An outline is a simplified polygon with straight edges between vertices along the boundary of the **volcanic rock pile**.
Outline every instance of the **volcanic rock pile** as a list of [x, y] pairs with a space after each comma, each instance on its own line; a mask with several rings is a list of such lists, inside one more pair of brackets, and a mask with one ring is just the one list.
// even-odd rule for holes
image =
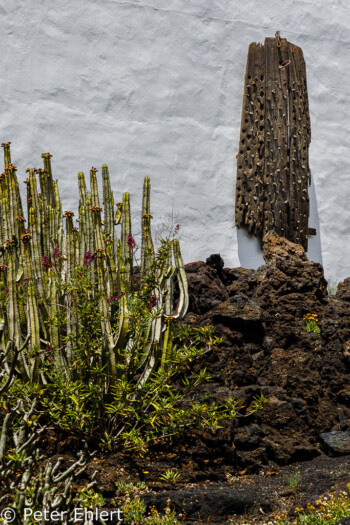
[[[350, 354], [350, 278], [339, 284], [336, 295], [329, 296], [322, 266], [307, 259], [302, 247], [271, 233], [264, 238], [264, 255], [266, 264], [255, 270], [240, 268], [227, 268], [219, 255], [212, 255], [204, 262], [195, 262], [186, 265], [190, 296], [190, 307], [185, 322], [196, 325], [214, 324], [216, 335], [222, 337], [224, 342], [203, 356], [197, 366], [202, 369], [205, 365], [213, 380], [204, 388], [212, 397], [220, 401], [233, 394], [246, 409], [246, 416], [233, 419], [229, 428], [223, 430], [220, 437], [223, 451], [229, 443], [233, 443], [234, 455], [229, 461], [251, 473], [272, 461], [281, 465], [311, 458], [323, 453], [335, 453], [324, 442], [321, 435], [330, 431], [349, 431], [350, 413], [350, 387], [349, 382]], [[306, 332], [303, 316], [308, 313], [317, 314], [321, 334]], [[247, 409], [258, 395], [269, 399], [263, 410], [250, 415]]]

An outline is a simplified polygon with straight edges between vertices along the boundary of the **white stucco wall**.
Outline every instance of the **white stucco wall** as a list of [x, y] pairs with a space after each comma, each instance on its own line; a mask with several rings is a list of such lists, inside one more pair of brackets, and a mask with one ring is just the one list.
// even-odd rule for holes
[[50, 151], [53, 155], [54, 176], [59, 179], [64, 209], [77, 210], [78, 196], [76, 174], [81, 170], [87, 174], [91, 166], [109, 165], [116, 201], [125, 190], [131, 193], [132, 207], [135, 217], [139, 214], [143, 176], [151, 176], [154, 226], [166, 222], [174, 210], [174, 222], [181, 225], [182, 250], [186, 262], [203, 259], [212, 253], [220, 252], [228, 266], [238, 265], [237, 233], [233, 225], [236, 166], [235, 159], [238, 144], [245, 64], [249, 42], [258, 42], [280, 30], [281, 36], [302, 47], [306, 61], [312, 129], [310, 163], [317, 196], [323, 260], [327, 276], [336, 281], [350, 275], [350, 149], [350, 59], [350, 9], [346, 0], [295, 0], [284, 2], [280, 0], [150, 0], [146, 3], [136, 0], [52, 0], [10, 1], [0, 0], [1, 41], [0, 110], [0, 141], [12, 141], [12, 160], [18, 167], [19, 180], [25, 179], [25, 168], [41, 165], [41, 152]]

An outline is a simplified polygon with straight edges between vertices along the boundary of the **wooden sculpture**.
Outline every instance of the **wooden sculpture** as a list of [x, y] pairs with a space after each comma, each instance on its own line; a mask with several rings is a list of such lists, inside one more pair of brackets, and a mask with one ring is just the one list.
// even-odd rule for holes
[[264, 45], [252, 42], [249, 47], [245, 78], [239, 151], [237, 157], [237, 172], [235, 216], [236, 226], [246, 228], [249, 234], [257, 236], [260, 240], [268, 231], [274, 230], [277, 234], [303, 246], [307, 250], [308, 236], [316, 232], [308, 229], [309, 207], [308, 187], [311, 180], [308, 156], [311, 134], [305, 64], [301, 48], [280, 37], [277, 31], [275, 38], [266, 38]]

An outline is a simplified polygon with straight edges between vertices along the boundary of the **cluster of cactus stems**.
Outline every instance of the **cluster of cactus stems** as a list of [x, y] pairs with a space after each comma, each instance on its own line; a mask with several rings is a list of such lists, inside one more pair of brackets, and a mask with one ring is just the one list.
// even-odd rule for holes
[[[10, 143], [3, 143], [5, 168], [0, 177], [0, 237], [3, 241], [0, 251], [0, 342], [9, 382], [15, 372], [25, 381], [34, 383], [46, 381], [42, 365], [44, 350], [49, 344], [57, 368], [70, 375], [73, 359], [70, 335], [77, 329], [71, 306], [71, 297], [64, 292], [64, 283], [69, 283], [74, 276], [75, 268], [88, 261], [93, 269], [92, 276], [100, 293], [99, 307], [102, 314], [101, 330], [106, 342], [101, 350], [108, 379], [107, 389], [116, 381], [125, 363], [124, 348], [132, 348], [133, 342], [130, 327], [130, 281], [133, 271], [133, 246], [129, 194], [124, 192], [122, 201], [115, 205], [107, 165], [102, 166], [104, 218], [99, 200], [96, 168], [90, 169], [90, 192], [88, 193], [83, 172], [78, 173], [79, 193], [79, 215], [77, 220], [79, 228], [74, 225], [72, 211], [63, 211], [58, 189], [57, 181], [53, 179], [50, 153], [42, 153], [44, 168], [26, 170], [29, 174], [26, 180], [28, 216], [24, 217], [18, 181], [16, 174], [17, 168], [11, 162]], [[174, 319], [183, 317], [188, 307], [188, 294], [186, 277], [178, 240], [172, 239], [168, 260], [158, 272], [158, 284], [153, 291], [157, 312], [144, 327], [145, 342], [142, 352], [138, 383], [143, 385], [155, 368], [163, 366], [171, 343]], [[150, 194], [150, 180], [146, 176], [144, 183], [141, 221], [142, 225], [141, 272], [147, 272], [155, 256], [151, 233]], [[118, 328], [112, 328], [111, 309], [108, 298], [118, 290]], [[55, 317], [60, 309], [67, 311], [65, 327], [47, 321]], [[173, 290], [175, 268], [180, 290], [178, 303], [173, 307]], [[120, 229], [119, 237], [116, 231], [118, 224]]]
[[[24, 408], [23, 401], [19, 400], [15, 406], [9, 407], [3, 422], [0, 437], [0, 483], [5, 490], [0, 499], [0, 509], [7, 505], [7, 511], [12, 508], [11, 522], [17, 525], [33, 523], [33, 515], [26, 515], [25, 509], [31, 509], [38, 517], [34, 523], [53, 523], [49, 518], [56, 510], [56, 515], [61, 517], [60, 523], [66, 525], [77, 522], [74, 518], [74, 509], [78, 506], [72, 490], [73, 484], [80, 475], [86, 470], [87, 462], [82, 451], [78, 452], [78, 458], [67, 468], [63, 468], [63, 458], [59, 457], [53, 464], [50, 460], [38, 470], [37, 466], [38, 460], [43, 459], [40, 455], [40, 449], [34, 448], [46, 428], [36, 422], [32, 424], [36, 417], [36, 401], [34, 401], [28, 409]], [[97, 484], [95, 478], [98, 472], [94, 471], [85, 490], [89, 490], [95, 488]], [[19, 426], [13, 433], [13, 420], [21, 414]], [[92, 525], [92, 519], [82, 521], [85, 525]], [[104, 520], [99, 519], [100, 525], [106, 525]], [[12, 502], [8, 501], [12, 495]]]

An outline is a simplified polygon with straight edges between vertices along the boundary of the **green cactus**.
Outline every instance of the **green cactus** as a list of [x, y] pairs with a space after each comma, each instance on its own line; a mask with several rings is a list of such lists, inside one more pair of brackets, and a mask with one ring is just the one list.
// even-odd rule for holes
[[142, 223], [142, 234], [141, 257], [141, 272], [148, 268], [152, 259], [154, 255], [154, 248], [151, 235], [151, 230], [150, 223], [152, 216], [150, 213], [150, 179], [145, 176], [143, 190], [142, 213], [141, 217]]
[[[108, 389], [127, 370], [130, 375], [138, 373], [137, 387], [141, 387], [158, 367], [164, 367], [172, 345], [174, 322], [185, 315], [188, 305], [187, 281], [178, 241], [170, 241], [155, 255], [151, 232], [150, 195], [150, 181], [147, 176], [144, 181], [141, 220], [142, 234], [140, 276], [153, 274], [152, 286], [142, 281], [138, 289], [132, 282], [135, 243], [132, 234], [129, 193], [124, 193], [122, 203], [117, 203], [116, 215], [107, 164], [102, 166], [104, 216], [102, 221], [96, 167], [90, 170], [91, 197], [87, 192], [84, 175], [79, 171], [79, 229], [73, 225], [73, 211], [63, 213], [57, 182], [52, 178], [51, 153], [42, 153], [44, 169], [30, 169], [26, 180], [28, 208], [28, 230], [26, 230], [15, 166], [11, 164], [10, 143], [5, 143], [4, 148], [5, 172], [0, 175], [0, 232], [3, 243], [0, 270], [0, 295], [1, 303], [0, 312], [0, 351], [15, 354], [15, 349], [22, 349], [16, 356], [16, 369], [24, 381], [36, 382], [45, 381], [43, 369], [43, 353], [48, 344], [52, 349], [55, 367], [69, 376], [74, 368], [74, 348], [79, 338], [77, 311], [73, 309], [73, 296], [66, 288], [76, 277], [76, 269], [85, 264], [91, 264], [90, 281], [98, 295], [98, 302], [102, 348], [98, 354], [101, 367], [106, 369]], [[154, 305], [146, 308], [142, 324], [135, 321], [133, 311], [138, 294], [151, 294]], [[175, 309], [173, 303], [174, 277], [178, 279], [180, 294]], [[119, 238], [115, 228], [119, 223], [121, 227]], [[37, 175], [40, 185], [40, 194], [37, 189]], [[54, 322], [60, 315], [61, 322]], [[66, 221], [63, 229], [63, 217]]]

